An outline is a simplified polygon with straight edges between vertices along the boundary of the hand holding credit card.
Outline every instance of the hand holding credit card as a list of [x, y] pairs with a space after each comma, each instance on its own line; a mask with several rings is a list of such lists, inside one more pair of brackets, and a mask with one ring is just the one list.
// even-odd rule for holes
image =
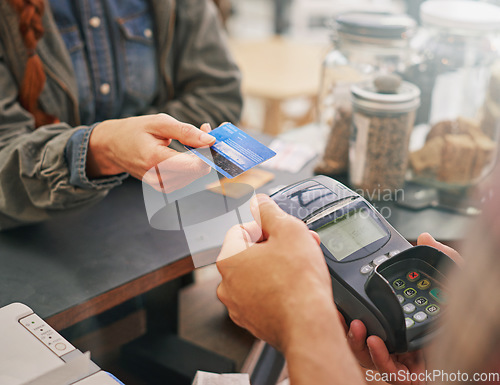
[[276, 155], [276, 153], [232, 124], [226, 123], [208, 133], [216, 138], [216, 142], [210, 147], [195, 148], [184, 146], [189, 150], [210, 166], [227, 178], [231, 179], [237, 176]]

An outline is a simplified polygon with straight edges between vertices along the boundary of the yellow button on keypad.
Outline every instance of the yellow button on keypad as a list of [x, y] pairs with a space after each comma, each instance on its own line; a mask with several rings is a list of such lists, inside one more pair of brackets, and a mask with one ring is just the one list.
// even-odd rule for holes
[[422, 280], [418, 282], [417, 287], [422, 290], [426, 290], [431, 286], [431, 282], [427, 279], [422, 279]]

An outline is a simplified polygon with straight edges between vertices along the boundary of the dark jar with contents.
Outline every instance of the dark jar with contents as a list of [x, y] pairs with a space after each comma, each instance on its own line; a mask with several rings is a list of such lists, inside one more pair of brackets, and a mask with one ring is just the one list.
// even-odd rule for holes
[[315, 169], [315, 173], [332, 175], [346, 172], [348, 168], [348, 158], [349, 136], [352, 117], [352, 109], [350, 88], [354, 84], [364, 81], [372, 80], [378, 74], [404, 73], [410, 59], [409, 42], [416, 29], [416, 22], [408, 16], [376, 12], [348, 12], [337, 16], [332, 38], [333, 48], [326, 56], [323, 63], [321, 87], [318, 100], [319, 122], [321, 140], [326, 140], [323, 156]]
[[400, 82], [397, 77], [385, 78], [379, 78], [375, 80], [354, 85], [351, 89], [353, 106], [353, 112], [349, 152], [349, 177], [350, 185], [366, 196], [388, 192], [395, 193], [404, 186], [409, 156], [409, 143], [414, 123], [416, 111], [420, 104], [420, 90], [413, 84], [406, 82]]
[[327, 54], [323, 63], [322, 81], [318, 102], [320, 135], [322, 139], [326, 139], [326, 146], [322, 157], [315, 169], [315, 173], [332, 175], [347, 172], [348, 162], [349, 135], [352, 117], [351, 94], [350, 89], [352, 85], [362, 81], [371, 80], [377, 74], [403, 73], [410, 59], [409, 42], [415, 31], [416, 22], [407, 15], [398, 15], [375, 12], [348, 12], [337, 16], [332, 38], [334, 48]]

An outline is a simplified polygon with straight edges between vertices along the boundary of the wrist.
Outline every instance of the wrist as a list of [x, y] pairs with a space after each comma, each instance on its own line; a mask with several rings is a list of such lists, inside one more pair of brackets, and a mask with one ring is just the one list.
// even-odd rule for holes
[[284, 335], [281, 348], [285, 357], [297, 350], [302, 350], [305, 344], [317, 345], [318, 341], [324, 340], [325, 338], [336, 337], [343, 337], [342, 329], [335, 304], [334, 304], [332, 296], [326, 293], [322, 296], [317, 296], [308, 299], [306, 308], [298, 308], [289, 316], [284, 328], [287, 332]]
[[312, 312], [302, 327], [296, 327], [290, 335], [284, 350], [284, 355], [288, 365], [290, 381], [295, 384], [335, 384], [344, 385], [363, 384], [363, 379], [357, 363], [350, 349], [336, 308], [331, 300], [330, 306], [326, 306], [322, 311]]
[[307, 315], [290, 332], [283, 351], [289, 369], [290, 382], [294, 384], [328, 384], [351, 385], [364, 383], [358, 364], [348, 344], [343, 326], [341, 322], [331, 294], [325, 293], [329, 301], [322, 300], [315, 306], [310, 307]]
[[96, 125], [93, 129], [90, 136], [88, 146], [86, 164], [86, 173], [89, 178], [95, 178], [123, 173], [126, 172], [115, 164], [114, 160], [113, 153], [110, 147], [111, 141], [109, 137], [112, 127], [107, 127], [110, 123], [110, 121], [106, 121]]

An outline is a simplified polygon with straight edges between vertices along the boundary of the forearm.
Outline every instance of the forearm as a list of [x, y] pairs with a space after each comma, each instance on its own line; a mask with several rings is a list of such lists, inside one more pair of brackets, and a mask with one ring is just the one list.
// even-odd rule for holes
[[348, 345], [337, 315], [333, 307], [328, 311], [323, 311], [317, 315], [310, 313], [310, 323], [295, 331], [291, 337], [285, 352], [285, 357], [287, 361], [291, 385], [308, 385], [312, 384], [319, 385], [350, 385], [363, 384], [362, 374], [356, 361]]

